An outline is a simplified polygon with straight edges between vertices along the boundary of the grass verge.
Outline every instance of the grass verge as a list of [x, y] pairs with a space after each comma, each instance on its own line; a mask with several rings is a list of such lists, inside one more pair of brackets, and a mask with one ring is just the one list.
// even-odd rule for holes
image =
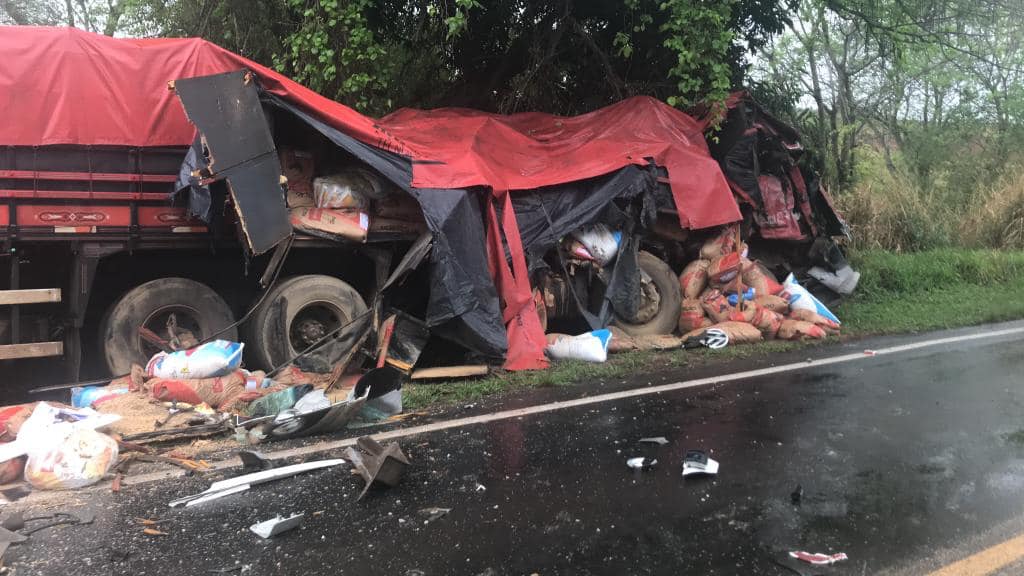
[[[843, 321], [844, 338], [959, 327], [990, 322], [1024, 318], [1024, 253], [1014, 252], [953, 250], [936, 250], [916, 253], [894, 254], [874, 250], [853, 256], [853, 266], [863, 274], [857, 293], [834, 311]], [[697, 367], [744, 358], [757, 358], [806, 346], [811, 343], [768, 341], [761, 344], [731, 347], [718, 351], [641, 351], [611, 355], [607, 363], [561, 362], [544, 371], [502, 372], [481, 379], [407, 385], [403, 392], [403, 404], [407, 411], [473, 402], [485, 397], [533, 388], [551, 387], [622, 378], [656, 370]]]

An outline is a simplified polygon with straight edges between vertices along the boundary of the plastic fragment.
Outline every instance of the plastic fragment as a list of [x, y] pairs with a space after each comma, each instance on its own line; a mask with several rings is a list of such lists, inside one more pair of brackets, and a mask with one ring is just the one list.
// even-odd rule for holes
[[789, 551], [790, 557], [815, 565], [830, 565], [840, 561], [848, 560], [848, 556], [844, 553], [838, 553], [829, 555], [820, 553], [811, 553], [803, 551]]

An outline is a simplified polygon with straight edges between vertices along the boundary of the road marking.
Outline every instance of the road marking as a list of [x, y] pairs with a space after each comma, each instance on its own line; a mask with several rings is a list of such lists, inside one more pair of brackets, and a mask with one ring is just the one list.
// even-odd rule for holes
[[[901, 353], [936, 346], [1024, 333], [1024, 327], [929, 340], [875, 350], [876, 355], [872, 356], [861, 352], [795, 363], [661, 385], [638, 388], [522, 408], [448, 420], [372, 434], [378, 441], [387, 440], [509, 419], [624, 399], [681, 390], [794, 371]], [[267, 457], [276, 459], [299, 457], [336, 450], [355, 445], [355, 437], [340, 440], [321, 442], [312, 445], [264, 453]], [[137, 476], [129, 480], [132, 485], [179, 476], [184, 472], [172, 470]], [[213, 469], [225, 469], [238, 466], [238, 462], [232, 458], [212, 463]]]
[[1024, 535], [1021, 535], [981, 551], [968, 557], [930, 573], [929, 576], [981, 576], [992, 573], [1017, 561], [1024, 557]]

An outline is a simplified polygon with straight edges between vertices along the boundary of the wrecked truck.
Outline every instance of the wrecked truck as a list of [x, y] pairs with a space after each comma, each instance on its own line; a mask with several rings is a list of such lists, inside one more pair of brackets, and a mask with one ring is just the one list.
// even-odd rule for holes
[[[709, 154], [699, 121], [652, 98], [636, 97], [573, 119], [535, 113], [502, 116], [460, 109], [401, 110], [379, 120], [363, 116], [249, 60], [198, 39], [120, 40], [72, 29], [4, 27], [0, 47], [8, 73], [2, 80], [10, 119], [0, 129], [0, 232], [10, 273], [0, 276], [0, 371], [39, 380], [41, 370], [59, 370], [65, 380], [121, 374], [163, 348], [215, 337], [245, 341], [245, 363], [262, 369], [279, 366], [336, 335], [355, 320], [388, 308], [420, 318], [433, 337], [458, 346], [436, 346], [427, 361], [443, 362], [452, 351], [511, 369], [544, 368], [545, 327], [563, 320], [596, 327], [614, 323], [633, 334], [672, 333], [679, 314], [678, 274], [687, 242], [716, 227], [741, 220], [742, 214], [720, 166]], [[61, 357], [60, 363], [31, 359]]]

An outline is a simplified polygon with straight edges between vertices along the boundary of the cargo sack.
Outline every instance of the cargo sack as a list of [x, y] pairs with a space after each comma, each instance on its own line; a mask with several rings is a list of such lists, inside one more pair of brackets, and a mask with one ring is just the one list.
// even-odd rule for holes
[[[745, 343], [758, 342], [762, 340], [762, 334], [757, 328], [750, 324], [741, 322], [728, 321], [715, 324], [709, 328], [715, 328], [720, 329], [728, 335], [730, 345], [734, 344]], [[686, 333], [682, 338], [684, 341], [690, 338], [701, 336], [708, 328], [703, 328]]]
[[312, 190], [312, 184], [314, 168], [314, 158], [311, 152], [286, 148], [281, 148], [279, 152], [279, 158], [283, 175], [287, 182], [287, 204], [289, 208], [314, 206], [314, 202]]
[[804, 309], [795, 309], [790, 313], [789, 318], [795, 320], [803, 321], [812, 323], [822, 328], [828, 334], [839, 334], [841, 327], [839, 324], [817, 313]]
[[754, 287], [756, 295], [777, 295], [783, 290], [783, 286], [775, 280], [774, 276], [758, 262], [743, 261], [742, 264], [743, 268], [742, 273], [742, 281], [745, 286]]
[[561, 334], [548, 334], [545, 351], [550, 358], [558, 360], [579, 360], [591, 362], [605, 362], [607, 358], [608, 346], [611, 339], [611, 332], [607, 329], [599, 329], [576, 336]]
[[775, 338], [784, 318], [781, 314], [770, 310], [755, 303], [756, 311], [753, 321], [751, 323], [761, 331], [763, 336], [767, 339]]
[[679, 337], [672, 335], [658, 334], [652, 335], [644, 335], [632, 337], [638, 350], [657, 350], [661, 351], [678, 349], [682, 345], [682, 341]]
[[691, 262], [685, 267], [679, 277], [680, 288], [684, 299], [697, 299], [707, 286], [708, 280], [708, 270], [711, 263], [706, 260], [699, 259]]
[[728, 315], [728, 321], [741, 322], [749, 324], [753, 323], [756, 314], [757, 308], [756, 304], [750, 301], [745, 300], [738, 306], [732, 307], [732, 311]]
[[369, 228], [369, 215], [363, 212], [334, 209], [301, 207], [290, 210], [290, 220], [292, 227], [304, 233], [332, 240], [350, 240], [358, 242], [365, 242]]
[[790, 309], [788, 301], [783, 297], [772, 295], [765, 295], [761, 296], [757, 296], [754, 300], [755, 303], [763, 308], [782, 315], [786, 315], [789, 313]]
[[823, 339], [827, 337], [826, 332], [820, 327], [812, 323], [804, 321], [790, 319], [786, 319], [781, 324], [777, 336], [778, 339], [787, 340], [801, 340], [805, 338], [814, 339]]
[[622, 237], [621, 232], [614, 232], [604, 224], [599, 223], [585, 226], [571, 233], [572, 237], [580, 243], [593, 260], [603, 267], [609, 264], [615, 257]]
[[734, 281], [741, 270], [741, 258], [740, 254], [733, 252], [717, 258], [711, 262], [707, 271], [709, 284], [717, 287], [721, 287]]
[[609, 343], [608, 350], [611, 353], [615, 353], [638, 350], [638, 346], [634, 339], [619, 328], [615, 326], [611, 326], [608, 328], [612, 335]]
[[720, 257], [728, 253], [735, 252], [735, 241], [736, 229], [734, 225], [724, 226], [719, 233], [705, 241], [700, 250], [700, 258], [706, 260], [710, 261]]
[[708, 317], [716, 323], [727, 321], [733, 309], [722, 292], [716, 289], [710, 289], [705, 292], [701, 299], [701, 304]]
[[678, 323], [678, 330], [680, 334], [684, 334], [702, 327], [707, 327], [713, 324], [706, 316], [705, 312], [699, 299], [684, 299], [681, 306], [681, 311]]
[[225, 376], [212, 378], [198, 379], [165, 379], [159, 378], [151, 380], [147, 383], [151, 390], [151, 395], [156, 399], [162, 401], [177, 401], [197, 405], [205, 402], [214, 408], [220, 410], [234, 405], [246, 391], [246, 375], [241, 371], [236, 371]]
[[163, 378], [179, 378], [195, 379], [208, 378], [226, 375], [237, 369], [241, 365], [244, 344], [222, 340], [215, 340], [194, 348], [167, 353], [159, 352], [150, 359], [146, 367], [146, 374], [152, 377]]

